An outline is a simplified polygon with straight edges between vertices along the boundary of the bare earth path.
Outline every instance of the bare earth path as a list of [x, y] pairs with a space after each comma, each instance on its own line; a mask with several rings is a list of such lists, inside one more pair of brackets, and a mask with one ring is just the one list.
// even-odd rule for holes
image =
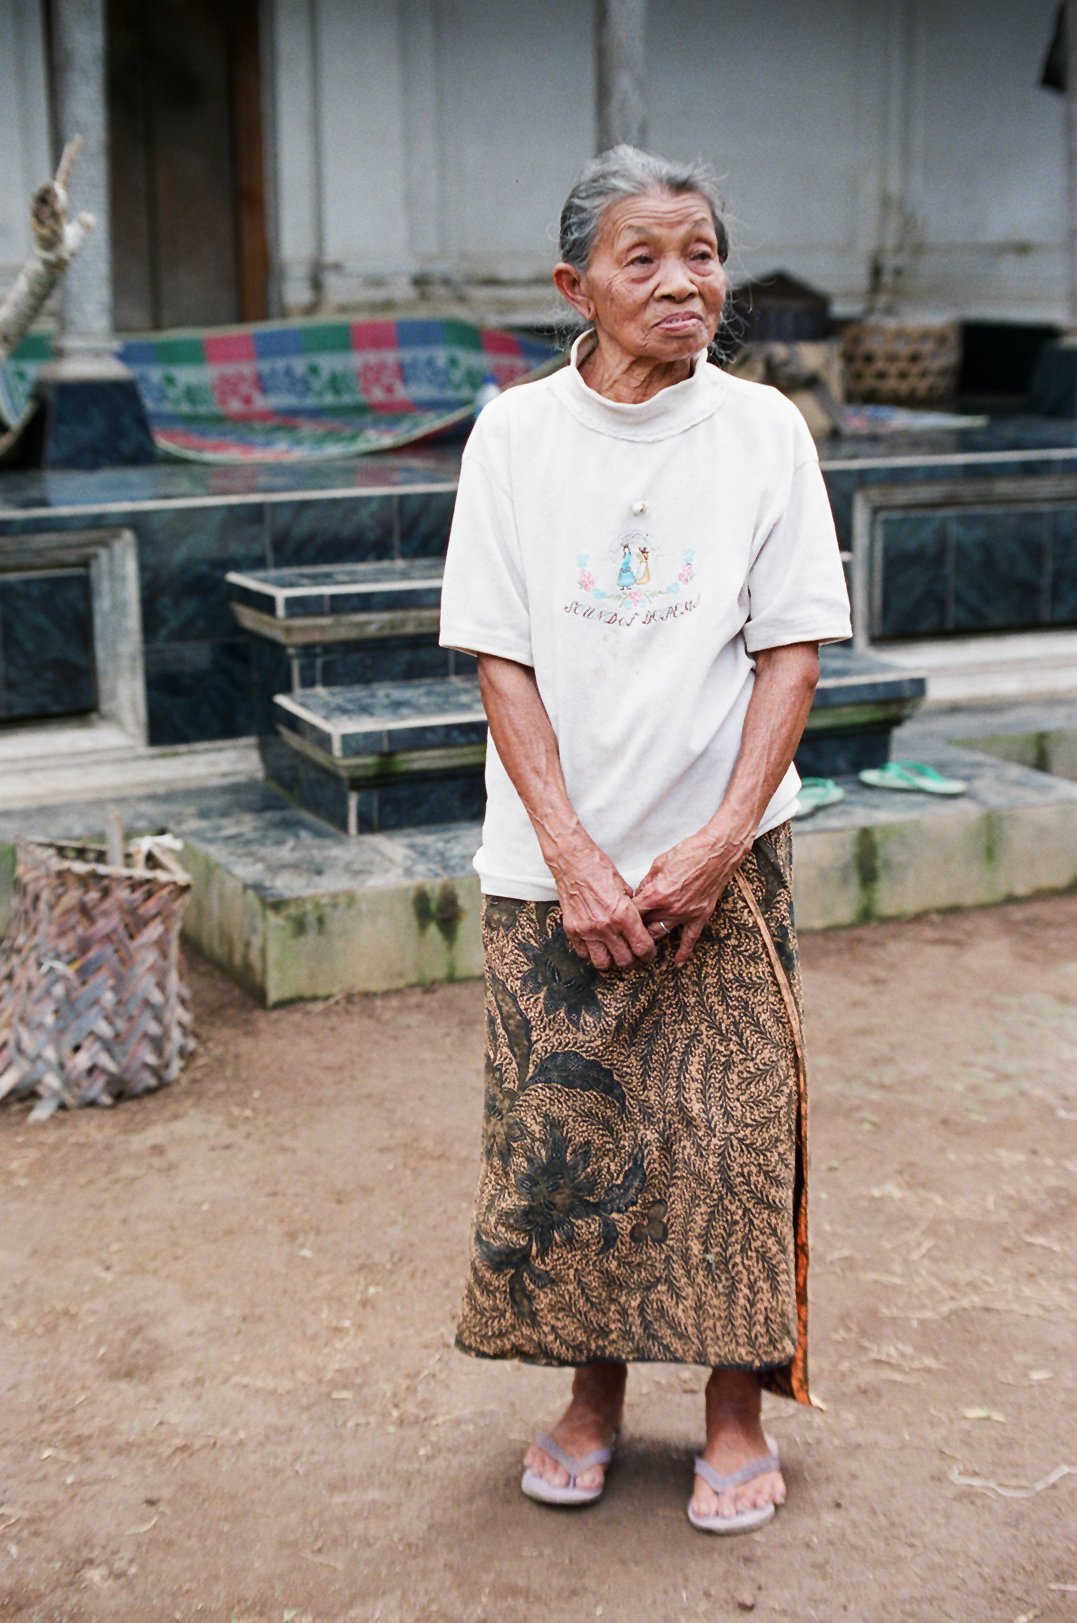
[[700, 1439], [702, 1371], [648, 1366], [631, 1374], [627, 1433], [603, 1503], [575, 1517], [539, 1509], [517, 1493], [518, 1460], [536, 1425], [557, 1411], [566, 1381], [557, 1373], [470, 1361], [450, 1350], [478, 1148], [481, 990], [476, 983], [264, 1014], [204, 965], [191, 966], [203, 1049], [181, 1085], [148, 1100], [30, 1128], [19, 1110], [0, 1111], [0, 1619], [60, 1623], [209, 1619], [216, 1623], [575, 1623], [596, 1618], [652, 1623], [732, 1617], [1029, 1623], [1077, 1617], [1077, 1473], [1025, 1498], [1004, 1498], [951, 1477], [1030, 1485], [1076, 1459], [1074, 1200], [1077, 1174], [1077, 896], [808, 938], [804, 951], [812, 1080], [814, 1380], [825, 1414], [771, 1401], [767, 1414], [787, 1460], [789, 1506], [754, 1539], [707, 1540], [685, 1522], [690, 1450]]

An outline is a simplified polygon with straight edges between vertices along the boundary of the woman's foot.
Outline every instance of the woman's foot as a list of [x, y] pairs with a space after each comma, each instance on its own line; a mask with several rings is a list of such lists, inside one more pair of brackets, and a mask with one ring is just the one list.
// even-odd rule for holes
[[[726, 1476], [770, 1453], [761, 1424], [761, 1387], [757, 1376], [750, 1372], [715, 1368], [706, 1387], [706, 1443], [702, 1457], [719, 1475]], [[729, 1516], [784, 1503], [786, 1491], [781, 1470], [768, 1471], [720, 1494], [699, 1476], [695, 1478], [691, 1504], [696, 1517]]]
[[[627, 1369], [622, 1362], [604, 1361], [579, 1367], [574, 1374], [572, 1397], [567, 1409], [549, 1432], [550, 1437], [569, 1455], [580, 1459], [595, 1450], [611, 1445], [622, 1420]], [[569, 1481], [569, 1472], [535, 1443], [528, 1449], [523, 1466], [532, 1470], [553, 1486], [566, 1486]], [[606, 1466], [594, 1465], [579, 1473], [576, 1486], [585, 1490], [602, 1488]]]

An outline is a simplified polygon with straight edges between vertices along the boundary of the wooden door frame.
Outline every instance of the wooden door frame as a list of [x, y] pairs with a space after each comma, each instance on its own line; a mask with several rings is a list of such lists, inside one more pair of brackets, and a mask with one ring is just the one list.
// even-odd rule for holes
[[245, 322], [264, 320], [269, 312], [270, 256], [269, 252], [262, 38], [263, 22], [261, 0], [228, 0], [227, 8], [231, 128], [234, 152], [236, 252], [240, 319]]
[[[235, 195], [234, 220], [237, 273], [237, 305], [241, 322], [264, 320], [270, 312], [270, 283], [269, 210], [267, 194], [266, 124], [263, 88], [263, 42], [266, 25], [261, 0], [222, 0], [226, 6], [229, 101], [229, 117], [233, 146]], [[55, 41], [52, 0], [43, 0], [42, 13], [44, 44], [50, 80]], [[58, 153], [60, 143], [55, 125], [54, 100], [50, 95], [49, 118], [53, 149]]]

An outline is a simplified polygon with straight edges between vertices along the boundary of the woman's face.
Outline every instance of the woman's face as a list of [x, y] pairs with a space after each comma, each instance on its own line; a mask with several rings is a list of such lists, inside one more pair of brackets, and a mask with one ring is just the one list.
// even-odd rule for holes
[[608, 206], [601, 217], [598, 235], [588, 268], [582, 275], [561, 276], [569, 267], [562, 265], [555, 274], [557, 285], [608, 344], [616, 347], [625, 358], [670, 364], [690, 357], [714, 340], [729, 285], [718, 254], [718, 245], [709, 203], [699, 194], [672, 195], [656, 192], [628, 198]]

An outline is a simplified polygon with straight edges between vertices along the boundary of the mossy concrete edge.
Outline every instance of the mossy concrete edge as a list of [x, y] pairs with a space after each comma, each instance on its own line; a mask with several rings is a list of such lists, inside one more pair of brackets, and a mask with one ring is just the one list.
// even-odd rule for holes
[[265, 894], [242, 881], [189, 839], [181, 857], [192, 879], [192, 900], [184, 920], [184, 936], [195, 948], [267, 1007], [358, 992], [381, 992], [437, 982], [472, 978], [482, 973], [478, 881], [475, 875], [288, 898]]
[[267, 902], [264, 907], [265, 973], [262, 997], [267, 1006], [354, 992], [382, 992], [410, 986], [472, 978], [482, 973], [479, 884], [475, 874], [465, 876]]
[[[181, 859], [192, 879], [191, 899], [184, 918], [184, 935], [194, 948], [265, 1006], [471, 978], [482, 974], [479, 886], [474, 873], [285, 898], [250, 884], [188, 836]], [[807, 932], [1064, 892], [1077, 887], [1077, 798], [991, 809], [970, 801], [953, 804], [944, 815], [903, 817], [835, 828], [798, 826], [794, 846], [794, 895], [799, 928]], [[0, 843], [0, 939], [8, 928], [13, 901], [15, 845]]]
[[[471, 978], [482, 974], [479, 886], [474, 874], [286, 899], [257, 893], [188, 841], [184, 855], [195, 891], [184, 924], [190, 942], [266, 1005]], [[1076, 800], [992, 810], [968, 802], [944, 817], [900, 819], [845, 828], [796, 831], [793, 894], [799, 929], [808, 932], [1062, 892], [1077, 887], [1077, 804]]]
[[957, 747], [970, 749], [1065, 780], [1077, 781], [1077, 727], [1008, 732], [963, 738], [955, 737], [950, 741]]

